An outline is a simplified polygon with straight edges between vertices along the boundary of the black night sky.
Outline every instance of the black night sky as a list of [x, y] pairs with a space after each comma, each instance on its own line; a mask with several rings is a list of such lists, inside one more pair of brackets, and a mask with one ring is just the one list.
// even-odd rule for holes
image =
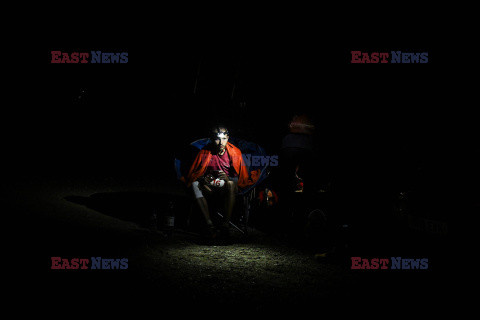
[[[200, 137], [207, 126], [218, 120], [232, 124], [235, 130], [250, 131], [261, 144], [271, 146], [279, 145], [278, 136], [293, 113], [303, 110], [315, 118], [324, 144], [336, 149], [331, 154], [343, 161], [355, 161], [355, 148], [368, 148], [372, 158], [387, 152], [396, 152], [403, 147], [417, 148], [426, 152], [443, 142], [444, 129], [445, 111], [438, 107], [439, 99], [434, 93], [445, 86], [445, 67], [442, 63], [443, 53], [436, 50], [431, 28], [427, 25], [423, 33], [413, 30], [392, 31], [388, 38], [385, 33], [351, 33], [348, 29], [337, 33], [315, 30], [313, 21], [266, 28], [230, 29], [175, 27], [154, 32], [150, 26], [139, 27], [123, 34], [92, 36], [84, 30], [50, 37], [41, 46], [42, 50], [34, 59], [37, 64], [29, 90], [33, 97], [42, 98], [46, 103], [30, 110], [22, 119], [23, 126], [38, 133], [26, 140], [34, 146], [47, 149], [63, 163], [63, 157], [95, 167], [105, 165], [111, 168], [111, 156], [123, 168], [132, 166], [119, 160], [119, 156], [127, 151], [135, 157], [120, 157], [127, 161], [145, 161], [142, 166], [156, 166], [161, 159], [155, 158], [156, 149], [172, 150], [178, 141]], [[352, 50], [383, 52], [398, 50], [406, 52], [429, 52], [429, 64], [393, 65], [374, 64], [356, 65], [350, 64]], [[96, 49], [105, 52], [129, 52], [128, 64], [50, 64], [52, 50], [67, 52], [89, 52]], [[92, 159], [89, 152], [78, 153], [79, 149], [94, 151], [98, 156]], [[13, 111], [24, 116], [22, 109]]]

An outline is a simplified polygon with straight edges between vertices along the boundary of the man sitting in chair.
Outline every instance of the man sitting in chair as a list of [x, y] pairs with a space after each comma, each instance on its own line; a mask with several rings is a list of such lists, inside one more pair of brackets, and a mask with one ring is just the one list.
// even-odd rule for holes
[[211, 135], [210, 139], [212, 143], [207, 144], [197, 155], [190, 169], [186, 179], [187, 187], [192, 187], [194, 195], [207, 224], [208, 236], [214, 238], [217, 234], [217, 230], [212, 222], [206, 197], [208, 198], [215, 195], [223, 198], [224, 206], [224, 212], [222, 224], [219, 226], [220, 236], [225, 237], [229, 236], [229, 225], [235, 203], [235, 199], [238, 189], [254, 184], [257, 181], [259, 172], [253, 171], [250, 176], [240, 150], [232, 144], [228, 142], [229, 138], [229, 133], [226, 127], [222, 125], [217, 125], [211, 131]]

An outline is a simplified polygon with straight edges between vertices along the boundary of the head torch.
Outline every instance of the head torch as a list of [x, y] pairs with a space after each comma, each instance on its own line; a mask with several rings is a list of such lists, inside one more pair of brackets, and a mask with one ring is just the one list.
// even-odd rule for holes
[[213, 137], [214, 141], [216, 139], [223, 139], [228, 137], [228, 131], [224, 131], [224, 132], [213, 133]]

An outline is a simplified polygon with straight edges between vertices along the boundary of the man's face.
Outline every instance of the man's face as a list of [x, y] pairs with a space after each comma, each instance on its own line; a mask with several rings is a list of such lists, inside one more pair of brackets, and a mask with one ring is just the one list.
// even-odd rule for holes
[[226, 147], [228, 140], [229, 137], [225, 130], [221, 129], [219, 130], [214, 132], [214, 135], [213, 140], [216, 146], [219, 151], [223, 151]]

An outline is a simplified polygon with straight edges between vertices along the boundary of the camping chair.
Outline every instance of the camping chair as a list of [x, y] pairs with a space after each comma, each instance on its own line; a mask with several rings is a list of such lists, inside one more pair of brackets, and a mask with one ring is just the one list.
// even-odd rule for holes
[[[255, 188], [269, 175], [269, 165], [268, 161], [251, 161], [256, 157], [261, 157], [261, 159], [268, 159], [266, 152], [262, 147], [255, 143], [232, 137], [228, 141], [241, 150], [243, 158], [247, 167], [248, 172], [260, 170], [260, 174], [256, 183], [237, 192], [237, 202], [241, 201], [241, 210], [234, 222], [230, 221], [231, 226], [246, 236], [249, 217], [252, 209], [252, 203], [256, 196], [256, 192]], [[190, 143], [189, 149], [182, 154], [177, 154], [174, 161], [174, 165], [177, 179], [184, 182], [191, 164], [197, 153], [211, 141], [209, 138], [203, 138]], [[222, 218], [222, 214], [216, 209], [216, 214]], [[193, 201], [192, 203], [190, 215], [193, 209]]]

